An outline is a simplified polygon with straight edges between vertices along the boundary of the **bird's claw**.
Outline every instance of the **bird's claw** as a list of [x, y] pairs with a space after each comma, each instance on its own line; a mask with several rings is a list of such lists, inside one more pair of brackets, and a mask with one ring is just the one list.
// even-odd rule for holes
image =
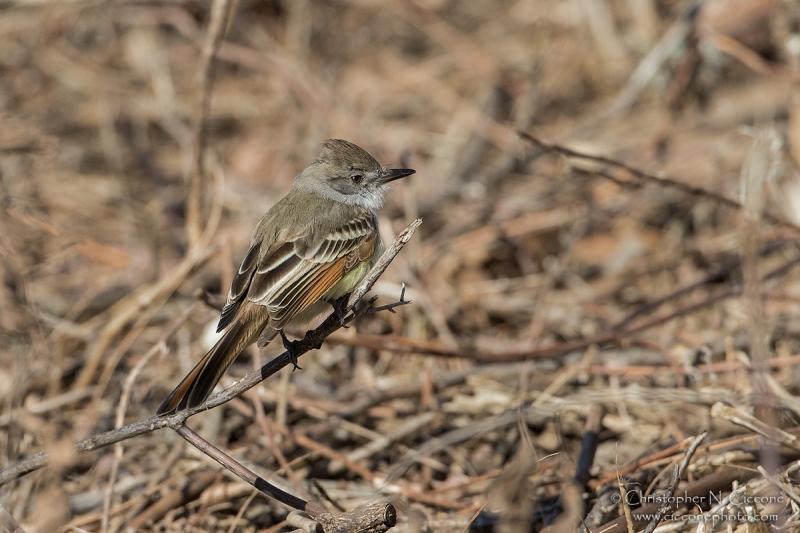
[[280, 330], [279, 332], [282, 339], [283, 345], [287, 351], [291, 360], [293, 366], [293, 370], [303, 370], [298, 364], [298, 358], [296, 354], [296, 348], [299, 341], [290, 341], [286, 336], [283, 330]]
[[342, 328], [348, 328], [351, 327], [347, 325], [345, 317], [346, 313], [346, 306], [349, 299], [349, 294], [330, 302], [334, 310], [336, 316], [339, 323]]

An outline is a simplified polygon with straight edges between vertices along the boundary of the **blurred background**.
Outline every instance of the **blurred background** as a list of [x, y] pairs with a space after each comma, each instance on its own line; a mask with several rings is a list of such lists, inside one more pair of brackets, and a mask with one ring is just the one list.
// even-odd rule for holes
[[[83, 456], [70, 451], [76, 440], [148, 417], [209, 345], [220, 302], [261, 215], [283, 195], [326, 138], [343, 138], [362, 146], [384, 164], [415, 168], [415, 176], [395, 184], [379, 217], [385, 242], [418, 216], [425, 222], [374, 289], [383, 305], [397, 299], [404, 282], [413, 305], [362, 319], [301, 359], [302, 371], [280, 373], [243, 397], [189, 421], [199, 432], [265, 477], [272, 472], [289, 492], [348, 509], [388, 500], [399, 508], [398, 531], [463, 531], [485, 504], [503, 531], [528, 531], [513, 520], [561, 494], [574, 472], [584, 424], [593, 407], [606, 410], [585, 504], [588, 511], [606, 487], [616, 488], [616, 468], [708, 429], [715, 440], [745, 431], [709, 413], [716, 401], [752, 412], [755, 383], [748, 373], [750, 359], [771, 368], [764, 391], [776, 413], [769, 423], [795, 426], [799, 335], [798, 225], [800, 221], [800, 4], [792, 0], [311, 0], [281, 1], [233, 0], [210, 76], [198, 76], [212, 6], [193, 0], [0, 0], [0, 439], [3, 468], [44, 449], [51, 453], [51, 466], [0, 487], [0, 504], [29, 531], [285, 531], [285, 509], [225, 474], [169, 431], [153, 432]], [[200, 212], [203, 237], [186, 234], [186, 200], [199, 168], [208, 181]], [[221, 382], [226, 386], [280, 350], [272, 345], [263, 354], [243, 355]], [[658, 463], [632, 471], [645, 486], [669, 479]], [[645, 178], [609, 162], [565, 155], [561, 147], [622, 162], [649, 174]], [[743, 452], [720, 462], [755, 468], [758, 458]], [[519, 135], [520, 131], [557, 146], [556, 151]], [[200, 97], [205, 81], [211, 96], [205, 111]], [[784, 525], [792, 512], [787, 502], [781, 510]]]

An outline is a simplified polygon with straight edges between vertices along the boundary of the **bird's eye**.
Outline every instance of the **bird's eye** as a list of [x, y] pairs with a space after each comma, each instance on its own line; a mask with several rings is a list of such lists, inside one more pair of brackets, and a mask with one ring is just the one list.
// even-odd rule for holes
[[354, 183], [359, 184], [363, 182], [364, 176], [360, 174], [355, 174], [351, 176], [351, 179]]

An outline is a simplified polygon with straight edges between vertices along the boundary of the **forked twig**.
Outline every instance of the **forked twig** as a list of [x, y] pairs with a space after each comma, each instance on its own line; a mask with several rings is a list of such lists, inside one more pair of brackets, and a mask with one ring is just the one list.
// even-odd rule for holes
[[699, 446], [705, 438], [707, 433], [705, 431], [693, 439], [681, 463], [674, 467], [670, 483], [664, 496], [665, 503], [661, 505], [653, 518], [642, 533], [652, 533], [661, 521], [663, 517], [671, 508], [669, 501], [674, 495], [679, 481], [683, 474], [686, 470], [691, 459]]

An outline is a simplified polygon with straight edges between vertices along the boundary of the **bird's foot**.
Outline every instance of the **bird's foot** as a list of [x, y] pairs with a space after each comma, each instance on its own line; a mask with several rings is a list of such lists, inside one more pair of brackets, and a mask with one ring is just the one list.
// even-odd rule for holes
[[298, 362], [297, 349], [301, 341], [290, 341], [286, 336], [283, 330], [280, 330], [279, 332], [282, 339], [283, 345], [287, 351], [291, 360], [293, 366], [293, 370], [302, 370], [302, 368], [298, 366]]
[[347, 312], [346, 306], [350, 296], [349, 293], [341, 297], [331, 301], [330, 302], [333, 308], [338, 321], [341, 327], [346, 328], [350, 328], [347, 324], [346, 316]]

